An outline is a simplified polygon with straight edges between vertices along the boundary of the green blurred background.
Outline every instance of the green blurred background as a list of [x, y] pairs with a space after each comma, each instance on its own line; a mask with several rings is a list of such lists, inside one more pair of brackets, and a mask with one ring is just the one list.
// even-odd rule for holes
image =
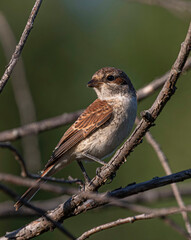
[[[38, 121], [64, 113], [84, 108], [90, 104], [96, 97], [94, 92], [85, 86], [97, 69], [106, 66], [113, 66], [123, 69], [131, 79], [136, 89], [138, 89], [169, 70], [175, 60], [181, 44], [185, 37], [188, 28], [190, 16], [184, 13], [172, 12], [157, 6], [152, 6], [121, 0], [98, 0], [94, 1], [84, 0], [45, 0], [41, 7], [32, 31], [22, 53], [27, 79], [34, 102]], [[177, 83], [178, 90], [157, 120], [156, 125], [151, 131], [168, 157], [173, 172], [181, 171], [190, 167], [191, 153], [190, 149], [191, 115], [190, 105], [191, 73], [186, 73]], [[135, 182], [148, 180], [155, 176], [161, 176], [165, 174], [151, 147], [144, 141], [141, 145], [133, 152], [126, 163], [120, 168], [114, 181], [102, 189], [109, 190]], [[158, 240], [163, 238], [176, 240], [183, 238], [160, 220], [154, 219], [121, 226], [94, 235], [91, 239], [140, 239], [144, 240], [153, 239]], [[89, 212], [67, 220], [63, 225], [76, 236], [92, 227], [117, 219], [135, 214], [123, 209], [113, 208], [108, 208]], [[0, 10], [6, 17], [18, 41], [23, 30], [34, 2], [22, 0], [17, 1], [11, 0], [0, 0]], [[12, 89], [10, 80], [0, 96], [0, 131], [20, 126], [20, 120]], [[41, 167], [45, 165], [53, 149], [68, 126], [40, 133], [38, 137], [42, 162]], [[9, 151], [0, 149], [0, 171], [20, 175], [20, 168]], [[31, 221], [33, 218], [0, 219], [0, 235], [18, 228]], [[73, 163], [56, 176], [65, 177], [70, 176], [82, 178], [80, 170], [76, 163]], [[63, 234], [56, 230], [42, 235], [38, 239], [63, 239]], [[157, 93], [139, 104], [138, 113], [150, 107]], [[3, 50], [0, 44], [0, 74], [2, 75], [7, 64]], [[56, 195], [41, 191], [36, 195], [35, 199], [48, 199]], [[85, 164], [90, 176], [95, 176], [96, 164]], [[165, 201], [151, 207], [176, 205], [175, 201]], [[25, 188], [12, 185], [8, 185], [14, 190], [21, 194]], [[19, 140], [12, 143], [22, 152], [21, 141]], [[172, 216], [177, 222], [184, 226], [181, 216]], [[4, 201], [10, 198], [4, 194], [0, 193], [0, 201]], [[186, 203], [190, 203], [190, 199], [186, 199]]]

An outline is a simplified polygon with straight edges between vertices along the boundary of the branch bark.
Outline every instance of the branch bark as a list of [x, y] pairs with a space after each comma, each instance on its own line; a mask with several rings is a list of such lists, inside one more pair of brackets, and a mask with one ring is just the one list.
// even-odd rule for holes
[[[165, 188], [161, 189], [154, 189], [150, 191], [141, 192], [141, 194], [132, 195], [132, 196], [125, 197], [125, 192], [124, 197], [120, 197], [122, 198], [129, 203], [138, 204], [148, 204], [171, 200], [174, 198], [174, 194], [170, 188]], [[13, 206], [13, 205], [12, 201], [8, 201], [6, 202], [0, 203], [0, 218], [5, 218], [14, 216], [23, 217], [28, 216], [32, 216], [37, 215], [33, 212], [26, 208], [22, 208], [21, 210], [16, 212]], [[46, 211], [53, 209], [57, 206], [64, 202], [68, 200], [69, 196], [69, 195], [64, 194], [63, 196], [49, 199], [47, 200], [41, 200], [33, 201], [34, 206], [38, 206], [37, 207], [46, 209]], [[191, 188], [189, 183], [187, 184], [182, 184], [180, 190], [179, 189], [181, 196], [189, 197], [191, 194]], [[121, 190], [124, 189], [124, 193], [126, 190], [122, 187]], [[114, 193], [113, 197], [117, 197]], [[56, 190], [55, 193], [59, 194]], [[48, 189], [44, 189], [45, 191], [47, 190], [48, 192]], [[61, 191], [61, 195], [62, 193], [62, 189], [60, 189]]]
[[[21, 55], [17, 65], [14, 70], [12, 75], [11, 82], [15, 99], [19, 114], [20, 118], [20, 122], [22, 126], [29, 123], [36, 121], [36, 115], [35, 106], [33, 100], [28, 83], [26, 77], [24, 65], [23, 60]], [[24, 151], [24, 158], [26, 161], [28, 167], [33, 171], [40, 169], [40, 161], [41, 163], [38, 141], [38, 135], [30, 135], [22, 138], [22, 147]], [[9, 24], [4, 15], [0, 11], [0, 38], [7, 61], [8, 62], [14, 49], [16, 45], [16, 40], [12, 30]]]
[[[164, 107], [174, 93], [176, 89], [175, 85], [180, 74], [187, 59], [191, 46], [191, 22], [184, 42], [182, 43], [180, 51], [176, 60], [171, 70], [168, 78], [158, 96], [153, 104], [150, 109], [144, 112], [143, 117], [139, 124], [134, 131], [130, 137], [125, 143], [117, 152], [107, 165], [102, 167], [99, 172], [86, 187], [86, 191], [80, 193], [73, 196], [66, 202], [53, 211], [51, 217], [55, 221], [62, 221], [66, 218], [74, 214], [75, 209], [79, 206], [83, 204], [87, 198], [83, 194], [87, 192], [93, 192], [99, 189], [118, 169], [125, 161], [125, 157], [127, 157], [136, 146], [140, 144], [143, 137], [149, 129], [153, 124]], [[52, 228], [52, 223], [43, 221], [43, 225], [40, 224], [42, 219], [38, 219], [22, 228], [22, 229], [17, 231], [13, 238], [18, 239], [20, 235], [24, 239], [29, 239], [46, 231]], [[190, 170], [185, 172], [187, 178], [191, 176]], [[33, 231], [30, 231], [32, 227]]]
[[12, 141], [20, 138], [30, 134], [37, 134], [43, 131], [49, 130], [63, 125], [70, 124], [70, 123], [75, 121], [77, 118], [82, 112], [82, 110], [80, 110], [73, 113], [65, 113], [59, 116], [51, 118], [37, 122], [31, 123], [21, 127], [9, 130], [4, 131], [0, 133], [0, 141]]
[[[122, 198], [153, 189], [170, 184], [174, 182], [179, 182], [191, 178], [191, 169], [190, 169], [170, 175], [159, 178], [155, 178], [151, 180], [137, 184], [130, 185], [124, 188], [118, 189], [106, 194], [99, 194], [88, 192], [83, 191], [76, 195], [74, 195], [68, 200], [65, 203], [61, 204], [55, 209], [45, 214], [54, 221], [57, 222], [57, 221], [61, 222], [65, 219], [82, 213], [94, 208], [102, 206], [108, 203], [114, 205], [128, 208], [128, 203], [121, 201], [115, 198]], [[42, 217], [32, 222], [22, 228], [12, 232], [10, 236], [15, 238], [13, 239], [19, 239], [22, 235], [22, 239], [29, 239], [35, 237], [35, 236], [54, 228], [54, 225], [49, 221]], [[61, 192], [68, 192], [64, 189], [58, 189], [58, 186], [55, 186], [55, 190], [56, 189]], [[27, 183], [25, 179], [23, 179], [23, 184], [31, 186], [32, 182]], [[43, 185], [42, 184], [42, 188], [49, 190], [49, 186]], [[94, 199], [87, 202], [86, 203], [86, 199]], [[81, 203], [81, 205], [76, 203], [77, 201]], [[5, 235], [5, 239], [7, 239]]]
[[[82, 112], [84, 110], [80, 110], [72, 113], [65, 113], [61, 115], [51, 118], [25, 125], [24, 126], [0, 132], [0, 141], [13, 141], [28, 135], [31, 134], [36, 134], [59, 127], [65, 125], [69, 124], [75, 121], [79, 116]], [[163, 75], [163, 76], [152, 81], [148, 84], [142, 88], [140, 88], [137, 92], [137, 97], [138, 101], [142, 101], [143, 100], [154, 93], [157, 89], [164, 85], [165, 81], [167, 80], [170, 73], [170, 70]], [[189, 57], [185, 64], [184, 69], [183, 67], [182, 73], [185, 73], [191, 69], [191, 57]]]
[[189, 1], [179, 0], [164, 0], [166, 1], [160, 0], [136, 0], [136, 2], [137, 2], [149, 5], [154, 5], [162, 7], [170, 11], [181, 12], [187, 12], [189, 15], [191, 12], [191, 3]]
[[[155, 151], [159, 159], [164, 170], [167, 175], [172, 174], [172, 172], [166, 156], [155, 139], [153, 137], [150, 132], [147, 132], [146, 135], [146, 140], [148, 141]], [[177, 185], [174, 183], [172, 184], [171, 185], [172, 190], [174, 194], [174, 195], [179, 207], [181, 208], [185, 208], [185, 205], [180, 193], [180, 192]], [[187, 212], [181, 212], [183, 219], [185, 223], [186, 228], [189, 235], [189, 239], [191, 239], [191, 227], [189, 218]]]
[[191, 207], [190, 205], [184, 208], [175, 208], [175, 207], [163, 209], [156, 209], [151, 211], [153, 212], [149, 213], [145, 213], [134, 216], [121, 219], [119, 219], [115, 221], [101, 225], [91, 229], [88, 231], [82, 234], [77, 240], [82, 240], [86, 239], [90, 236], [98, 232], [114, 227], [127, 223], [134, 223], [135, 221], [146, 220], [155, 218], [162, 217], [183, 212], [189, 212], [191, 211]]
[[36, 0], [36, 1], [30, 14], [29, 18], [22, 34], [18, 44], [15, 49], [15, 50], [7, 67], [0, 81], [0, 93], [1, 93], [5, 86], [19, 58], [24, 46], [31, 31], [34, 23], [34, 21], [37, 15], [42, 2], [42, 0]]
[[[23, 202], [27, 208], [31, 209], [48, 221], [50, 222], [56, 227], [63, 233], [71, 239], [76, 239], [73, 235], [64, 228], [59, 222], [55, 221], [50, 217], [47, 215], [43, 209], [36, 207], [29, 203], [25, 201], [23, 201]], [[4, 185], [2, 184], [0, 184], [0, 190], [1, 190], [10, 196], [15, 199], [19, 199], [18, 198], [17, 194]], [[13, 233], [7, 233], [9, 239], [12, 238], [11, 235]], [[16, 231], [17, 233], [17, 230]]]

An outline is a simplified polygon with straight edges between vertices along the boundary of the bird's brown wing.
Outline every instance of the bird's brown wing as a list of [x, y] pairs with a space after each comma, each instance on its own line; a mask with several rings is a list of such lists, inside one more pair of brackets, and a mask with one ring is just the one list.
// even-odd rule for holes
[[112, 114], [113, 110], [111, 106], [104, 100], [96, 99], [79, 117], [76, 121], [65, 133], [59, 142], [54, 151], [51, 157], [51, 158], [46, 165], [45, 168], [46, 169], [54, 163], [65, 153], [74, 146], [82, 140], [84, 139], [90, 134], [97, 129], [107, 121], [109, 120]]

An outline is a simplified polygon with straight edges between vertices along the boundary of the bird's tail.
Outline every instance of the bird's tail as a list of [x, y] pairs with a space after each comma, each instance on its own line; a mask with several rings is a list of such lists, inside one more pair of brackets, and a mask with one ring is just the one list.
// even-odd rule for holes
[[[28, 202], [31, 200], [38, 191], [40, 189], [40, 185], [45, 182], [47, 181], [41, 178], [37, 180], [35, 184], [28, 189], [20, 198], [15, 204], [14, 206], [16, 211], [23, 205], [25, 201]], [[46, 177], [51, 175], [50, 172], [54, 166], [52, 165], [44, 171], [41, 176], [42, 177]]]

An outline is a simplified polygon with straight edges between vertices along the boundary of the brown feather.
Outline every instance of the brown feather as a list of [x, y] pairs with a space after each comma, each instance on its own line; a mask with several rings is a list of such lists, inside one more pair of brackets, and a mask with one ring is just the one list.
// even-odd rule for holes
[[59, 142], [52, 155], [50, 160], [48, 162], [45, 167], [45, 169], [52, 165], [58, 159], [65, 153], [78, 143], [85, 138], [90, 134], [97, 129], [107, 121], [111, 117], [113, 110], [111, 106], [105, 100], [103, 101], [99, 99], [96, 99], [79, 117], [76, 121], [65, 133]]
[[[44, 182], [46, 182], [46, 180], [40, 178], [40, 179], [37, 180], [34, 184], [34, 185], [29, 188], [20, 198], [14, 205], [16, 212], [24, 203], [24, 201], [29, 202], [32, 197], [33, 199], [33, 196], [37, 193], [40, 188], [40, 185]], [[41, 176], [41, 177], [45, 177], [45, 176], [47, 177], [49, 173], [53, 167], [54, 166], [50, 166], [50, 167], [46, 169], [47, 170], [43, 172]]]

